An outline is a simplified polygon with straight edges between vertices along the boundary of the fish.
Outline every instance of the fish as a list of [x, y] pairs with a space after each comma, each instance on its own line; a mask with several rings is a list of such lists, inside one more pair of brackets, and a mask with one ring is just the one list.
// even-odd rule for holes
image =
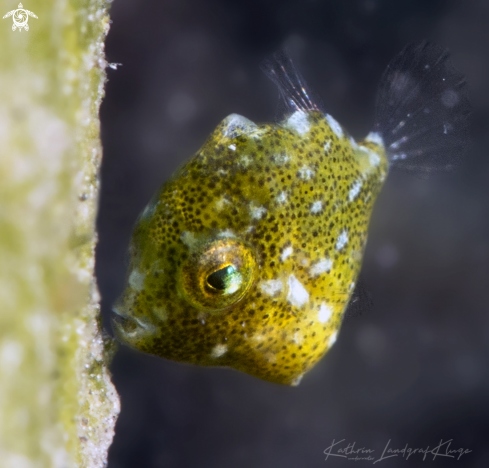
[[357, 142], [315, 97], [286, 52], [278, 52], [262, 64], [263, 71], [278, 86], [281, 113], [275, 122], [258, 124], [238, 114], [228, 115], [214, 130], [200, 149], [157, 191], [136, 222], [129, 248], [129, 262], [125, 288], [113, 308], [112, 324], [117, 340], [138, 350], [175, 361], [203, 366], [229, 367], [270, 382], [295, 386], [334, 345], [359, 276], [373, 208], [389, 172], [398, 167], [422, 175], [454, 169], [467, 146], [470, 106], [465, 78], [450, 63], [448, 52], [435, 44], [425, 42], [406, 46], [388, 66], [380, 81], [373, 130], [362, 140]]

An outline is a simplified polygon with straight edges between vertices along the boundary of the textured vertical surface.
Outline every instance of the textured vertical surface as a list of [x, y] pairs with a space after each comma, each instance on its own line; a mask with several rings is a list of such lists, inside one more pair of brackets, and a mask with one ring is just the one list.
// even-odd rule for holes
[[[104, 40], [109, 28], [107, 4], [101, 1], [53, 1], [27, 0], [23, 7], [38, 16], [28, 18], [29, 30], [12, 30], [13, 15], [0, 21], [0, 365], [0, 464], [2, 468], [103, 466], [119, 408], [119, 402], [105, 365], [109, 345], [104, 343], [98, 325], [98, 294], [93, 275], [96, 236], [94, 228], [98, 195], [98, 171], [101, 159], [98, 111], [104, 91], [105, 73]], [[18, 8], [17, 1], [1, 0], [1, 16]]]

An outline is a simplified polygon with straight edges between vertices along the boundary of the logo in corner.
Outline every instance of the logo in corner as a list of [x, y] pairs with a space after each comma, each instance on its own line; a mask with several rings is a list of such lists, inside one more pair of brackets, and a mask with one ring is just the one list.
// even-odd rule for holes
[[27, 31], [29, 30], [28, 21], [28, 17], [31, 16], [37, 19], [38, 17], [32, 12], [28, 10], [24, 9], [22, 3], [19, 3], [18, 8], [9, 12], [3, 16], [3, 19], [12, 16], [13, 20], [12, 30], [14, 31], [18, 28], [20, 32], [23, 28]]

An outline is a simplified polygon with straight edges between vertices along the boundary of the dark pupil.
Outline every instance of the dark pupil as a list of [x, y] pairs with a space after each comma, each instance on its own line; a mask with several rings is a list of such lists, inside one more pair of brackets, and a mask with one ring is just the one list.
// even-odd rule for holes
[[214, 272], [207, 277], [207, 281], [209, 285], [218, 290], [225, 290], [228, 286], [229, 281], [232, 275], [235, 270], [233, 266], [228, 266]]

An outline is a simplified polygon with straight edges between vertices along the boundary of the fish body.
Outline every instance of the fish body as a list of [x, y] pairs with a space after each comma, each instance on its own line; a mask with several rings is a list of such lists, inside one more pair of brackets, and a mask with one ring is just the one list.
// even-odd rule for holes
[[[381, 132], [373, 132], [357, 143], [334, 118], [320, 109], [310, 98], [306, 87], [287, 59], [274, 61], [267, 71], [278, 85], [288, 109], [281, 122], [260, 125], [234, 113], [220, 123], [197, 154], [164, 183], [137, 221], [130, 247], [130, 262], [126, 289], [114, 307], [114, 329], [119, 340], [142, 351], [178, 361], [207, 366], [228, 366], [272, 382], [294, 385], [315, 365], [334, 343], [360, 271], [372, 209], [393, 160], [405, 159], [411, 153], [399, 153], [398, 148], [410, 140], [402, 133], [387, 145]], [[390, 123], [390, 131], [400, 125]]]

